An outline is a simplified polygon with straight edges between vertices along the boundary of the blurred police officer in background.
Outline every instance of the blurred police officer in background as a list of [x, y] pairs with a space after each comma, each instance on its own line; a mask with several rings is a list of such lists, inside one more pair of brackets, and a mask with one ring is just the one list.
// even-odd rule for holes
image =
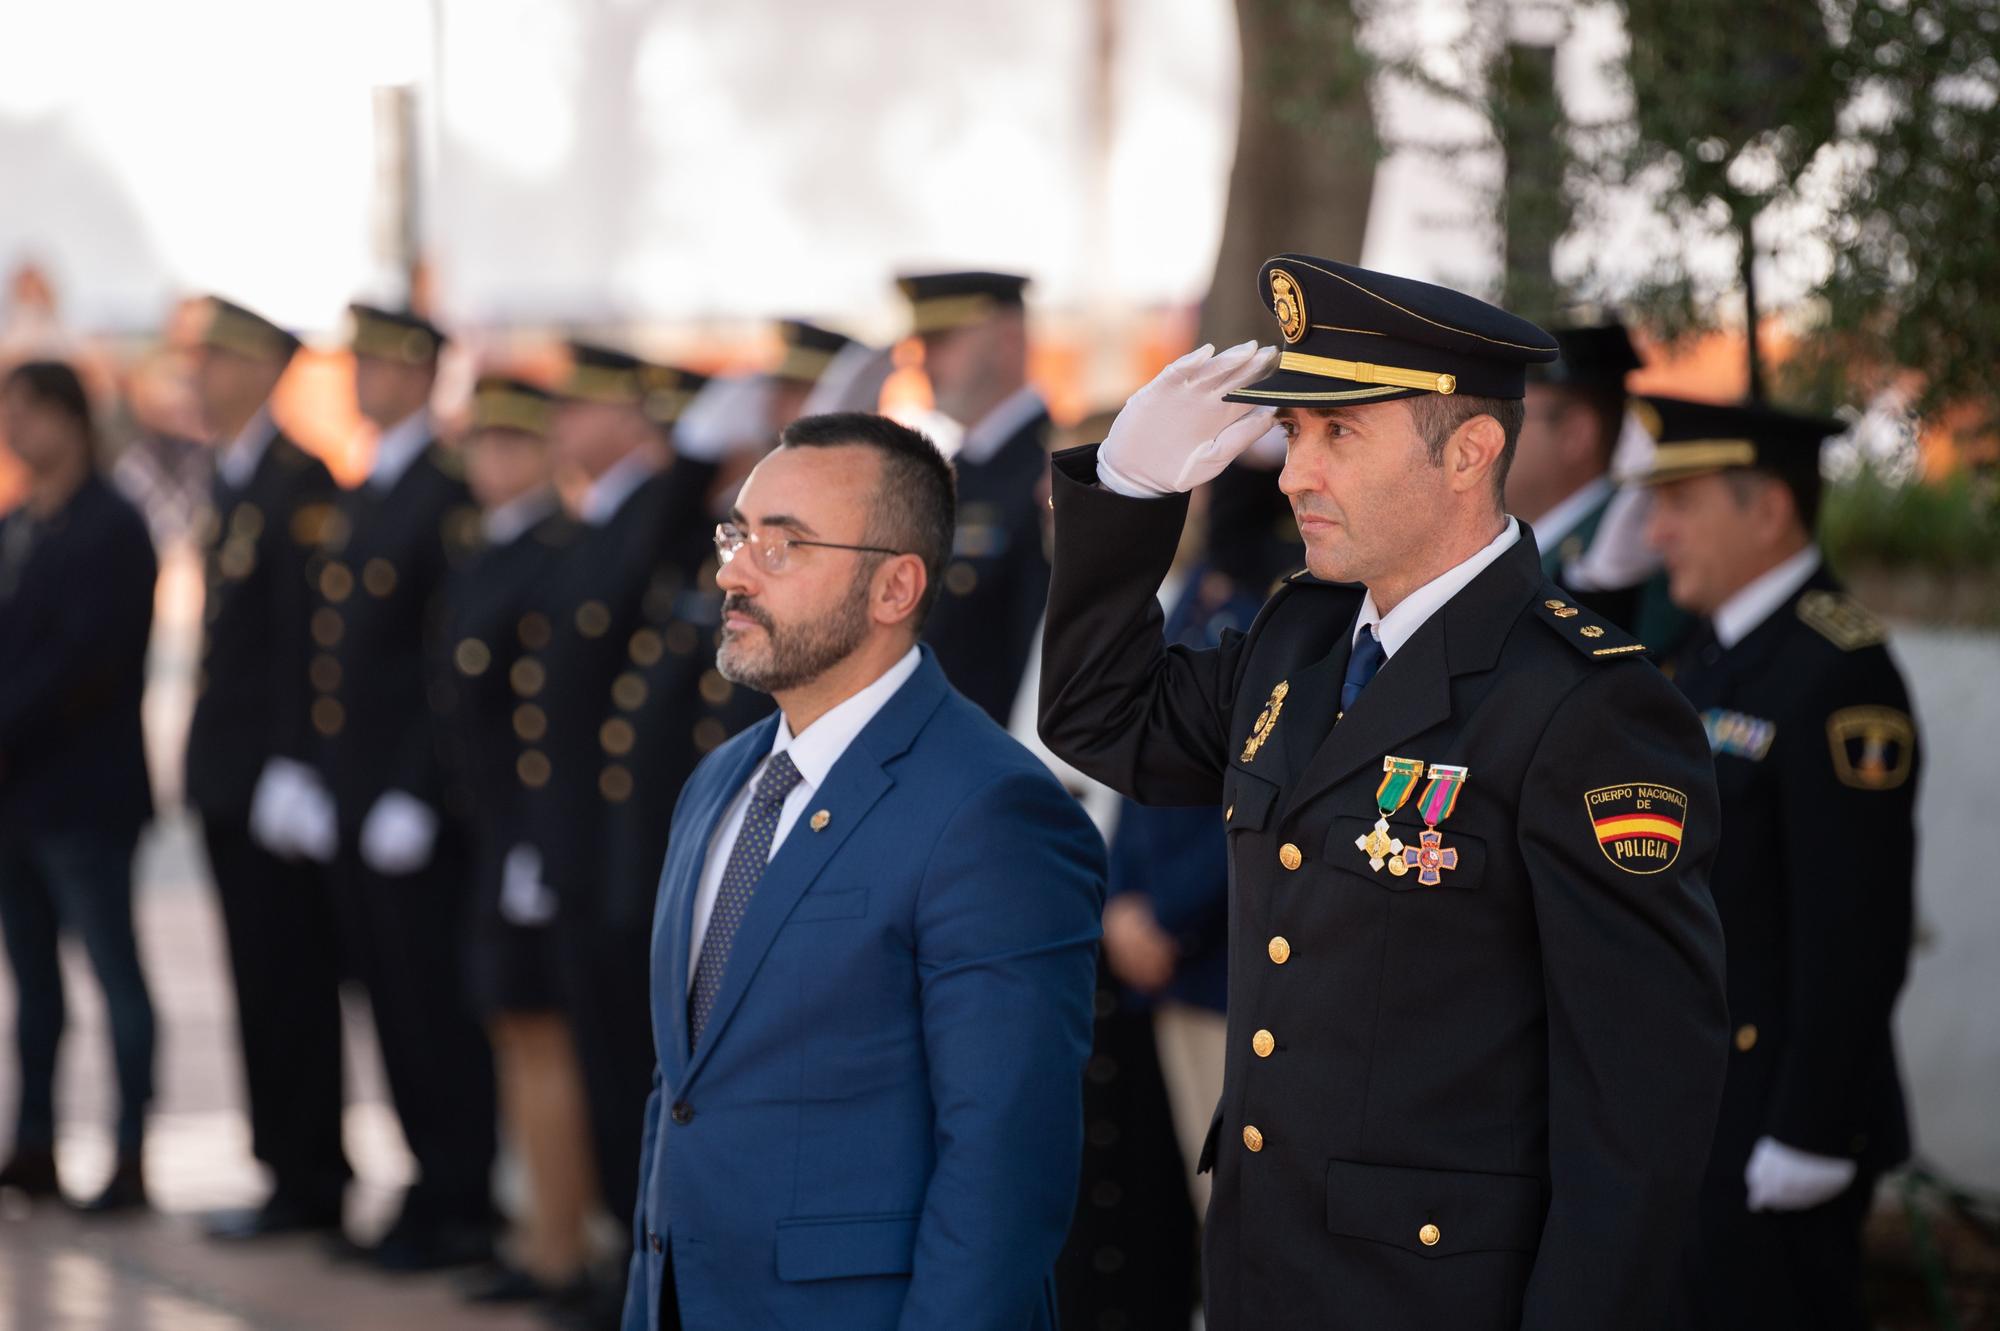
[[446, 809], [470, 831], [472, 899], [467, 977], [471, 999], [492, 1043], [502, 1123], [524, 1175], [524, 1198], [515, 1237], [504, 1257], [465, 1286], [475, 1302], [577, 1299], [587, 1266], [587, 1224], [597, 1196], [581, 1073], [557, 988], [551, 928], [556, 902], [528, 856], [518, 850], [527, 797], [517, 771], [535, 729], [509, 683], [524, 642], [546, 631], [538, 604], [576, 532], [555, 491], [548, 439], [552, 400], [546, 390], [518, 378], [486, 375], [475, 385], [469, 433], [462, 448], [469, 489], [482, 510], [481, 547], [446, 582], [438, 704], [449, 757]]
[[[583, 1070], [600, 1193], [614, 1218], [628, 1217], [636, 1200], [639, 1132], [651, 1071], [645, 930], [659, 863], [635, 875], [615, 852], [613, 816], [635, 795], [632, 716], [651, 698], [642, 670], [668, 649], [665, 628], [709, 523], [707, 505], [716, 462], [672, 447], [672, 426], [705, 381], [700, 376], [592, 343], [571, 343], [571, 363], [551, 425], [557, 461], [586, 482], [578, 506], [581, 529], [561, 561], [509, 681], [518, 701], [517, 733], [530, 742], [515, 768], [530, 793], [526, 845], [555, 901], [554, 935], [559, 989]], [[601, 1292], [610, 1316], [623, 1291], [609, 1278]]]
[[308, 669], [316, 758], [337, 826], [336, 895], [355, 969], [367, 989], [393, 1103], [418, 1171], [398, 1214], [369, 1255], [387, 1270], [425, 1270], [483, 1259], [491, 1249], [490, 1175], [495, 1150], [492, 1056], [467, 1001], [463, 977], [467, 874], [463, 829], [444, 809], [444, 775], [432, 710], [443, 587], [450, 571], [478, 545], [481, 527], [456, 456], [438, 445], [429, 405], [444, 335], [421, 316], [356, 304], [350, 310], [356, 405], [379, 432], [374, 458], [363, 483], [343, 493], [313, 568], [315, 650]]
[[1859, 1331], [1869, 1325], [1860, 1294], [1862, 1226], [1880, 1174], [1904, 1160], [1911, 1145], [1892, 1032], [1893, 1010], [1906, 974], [1911, 939], [1920, 743], [1906, 688], [1878, 622], [1830, 574], [1814, 538], [1821, 492], [1820, 447], [1842, 424], [1769, 410], [1646, 398], [1638, 410], [1658, 442], [1647, 478], [1654, 492], [1649, 535], [1664, 557], [1674, 603], [1702, 618], [1671, 667], [1674, 680], [1701, 714], [1712, 749], [1726, 821], [1711, 885], [1725, 929], [1733, 1049], [1722, 1109], [1686, 1281], [1695, 1327]]
[[913, 333], [921, 339], [936, 409], [963, 430], [955, 448], [946, 447], [958, 477], [958, 529], [938, 605], [928, 620], [925, 635], [953, 685], [1005, 726], [1046, 600], [1049, 571], [1035, 495], [1046, 470], [1050, 420], [1045, 406], [1027, 380], [1028, 342], [1023, 277], [987, 272], [946, 272], [902, 277], [898, 284], [910, 306]]
[[237, 304], [210, 299], [196, 357], [195, 390], [216, 456], [211, 506], [201, 525], [205, 583], [202, 659], [186, 755], [186, 799], [199, 814], [230, 952], [254, 1155], [271, 1171], [272, 1190], [261, 1207], [209, 1216], [209, 1233], [224, 1240], [338, 1227], [349, 1168], [341, 1142], [342, 1095], [338, 928], [327, 881], [315, 860], [331, 856], [335, 831], [310, 766], [308, 662], [314, 640], [338, 636], [338, 625], [313, 616], [308, 561], [330, 527], [336, 486], [325, 466], [286, 437], [271, 416], [270, 397], [299, 346], [294, 336]]
[[57, 1194], [53, 1092], [66, 1001], [57, 950], [59, 932], [82, 941], [108, 1010], [118, 1087], [116, 1162], [111, 1180], [83, 1210], [110, 1212], [146, 1205], [142, 1160], [145, 1114], [152, 1095], [155, 1023], [135, 941], [132, 912], [132, 860], [139, 833], [152, 811], [140, 715], [157, 564], [144, 520], [99, 474], [92, 414], [83, 383], [67, 363], [41, 361], [19, 364], [0, 381], [0, 439], [27, 471], [27, 496], [0, 519], [0, 921], [12, 974], [19, 1097], [11, 1158], [0, 1172], [0, 1185], [37, 1197]]

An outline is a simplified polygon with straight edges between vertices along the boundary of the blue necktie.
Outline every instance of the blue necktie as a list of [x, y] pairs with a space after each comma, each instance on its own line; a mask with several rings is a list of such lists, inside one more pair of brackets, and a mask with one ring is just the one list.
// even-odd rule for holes
[[1386, 653], [1372, 625], [1362, 631], [1354, 644], [1346, 670], [1341, 692], [1341, 713], [1352, 710], [1358, 698], [1386, 661]]
[[703, 940], [688, 1002], [691, 1051], [696, 1045], [714, 1007], [734, 939], [756, 887], [771, 858], [773, 840], [784, 800], [802, 778], [789, 754], [781, 752], [770, 758], [756, 784], [729, 857]]

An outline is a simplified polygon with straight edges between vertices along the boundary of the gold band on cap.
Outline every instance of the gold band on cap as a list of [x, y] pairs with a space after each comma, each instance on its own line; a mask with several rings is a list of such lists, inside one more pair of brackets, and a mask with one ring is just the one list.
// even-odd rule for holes
[[223, 306], [214, 306], [210, 320], [201, 337], [201, 344], [255, 359], [285, 359], [295, 351], [297, 345], [281, 333], [255, 319]]
[[413, 365], [426, 364], [437, 355], [439, 344], [431, 335], [420, 329], [384, 320], [356, 317], [350, 348], [353, 354]]
[[976, 322], [984, 317], [999, 304], [990, 294], [974, 293], [964, 295], [944, 296], [912, 301], [912, 332], [919, 334], [945, 331]]
[[788, 347], [784, 358], [774, 372], [778, 378], [804, 382], [816, 381], [835, 357], [835, 353], [799, 346]]
[[504, 392], [480, 394], [475, 397], [472, 424], [473, 429], [510, 429], [538, 436], [546, 436], [549, 426], [549, 403], [543, 399], [525, 394]]
[[564, 396], [594, 402], [615, 405], [634, 405], [642, 398], [642, 390], [637, 368], [609, 368], [593, 365], [581, 364], [574, 367], [564, 387]]
[[1665, 479], [1672, 475], [1754, 466], [1756, 462], [1756, 446], [1749, 440], [1694, 440], [1657, 444], [1650, 466], [1636, 478], [1642, 483]]
[[1454, 375], [1287, 351], [1281, 353], [1278, 368], [1316, 376], [1420, 390], [1449, 395], [1456, 392], [1456, 379]]

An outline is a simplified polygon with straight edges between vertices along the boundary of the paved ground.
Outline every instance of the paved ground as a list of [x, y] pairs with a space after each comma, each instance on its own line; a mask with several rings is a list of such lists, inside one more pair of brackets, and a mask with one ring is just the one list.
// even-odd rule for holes
[[[420, 1326], [427, 1331], [527, 1331], [543, 1323], [524, 1314], [473, 1312], [458, 1300], [448, 1277], [389, 1279], [331, 1259], [316, 1240], [283, 1241], [253, 1249], [220, 1248], [201, 1238], [193, 1215], [205, 1209], [254, 1201], [263, 1194], [262, 1174], [249, 1155], [220, 925], [187, 825], [170, 823], [156, 830], [143, 855], [138, 909], [141, 946], [160, 1020], [159, 1091], [149, 1144], [148, 1177], [159, 1213], [132, 1220], [87, 1222], [58, 1205], [0, 1212], [0, 1331], [357, 1331]], [[102, 1002], [80, 953], [65, 956], [71, 1025], [63, 1047], [59, 1088], [60, 1166], [71, 1193], [90, 1194], [109, 1171], [115, 1094]], [[409, 1170], [408, 1156], [382, 1096], [380, 1073], [364, 1014], [351, 1011], [349, 1052], [353, 1083], [346, 1123], [348, 1145], [361, 1180], [350, 1196], [349, 1228], [363, 1238], [382, 1225]], [[11, 1049], [11, 986], [0, 988], [0, 1150], [10, 1140], [15, 1088]]]

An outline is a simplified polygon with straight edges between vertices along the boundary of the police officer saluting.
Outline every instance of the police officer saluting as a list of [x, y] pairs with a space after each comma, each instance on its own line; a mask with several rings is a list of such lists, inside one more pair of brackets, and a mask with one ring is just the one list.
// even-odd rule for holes
[[386, 1269], [425, 1270], [482, 1259], [490, 1249], [492, 1215], [488, 1179], [496, 1148], [491, 1054], [466, 1002], [462, 966], [467, 879], [463, 831], [444, 811], [444, 770], [431, 706], [438, 677], [434, 652], [446, 574], [478, 545], [481, 525], [456, 457], [438, 447], [428, 406], [444, 336], [419, 316], [356, 305], [351, 308], [357, 406], [381, 431], [371, 470], [361, 485], [343, 494], [315, 575], [310, 715], [338, 828], [337, 895], [357, 969], [368, 990], [396, 1113], [419, 1170], [398, 1217], [372, 1254]]
[[[1286, 342], [1282, 357], [1249, 346], [1182, 357], [1127, 403], [1103, 444], [1056, 456], [1054, 564], [1043, 671], [1042, 732], [1054, 751], [1142, 802], [1223, 805], [1232, 872], [1225, 1088], [1202, 1160], [1216, 1175], [1204, 1247], [1208, 1324], [1219, 1331], [1517, 1325], [1590, 1331], [1651, 1323], [1669, 1289], [1720, 1093], [1726, 1046], [1721, 934], [1705, 882], [1719, 827], [1713, 776], [1699, 723], [1634, 641], [1575, 604], [1543, 576], [1533, 536], [1499, 502], [1528, 365], [1556, 353], [1542, 329], [1455, 291], [1290, 253], [1270, 260], [1258, 277]], [[1250, 631], [1211, 650], [1164, 647], [1155, 591], [1179, 541], [1188, 492], [1266, 431], [1274, 414], [1290, 440], [1280, 484], [1298, 517], [1310, 568], [1276, 590]]]
[[1659, 442], [1647, 477], [1655, 499], [1648, 534], [1665, 558], [1674, 603], [1705, 618], [1671, 668], [1707, 729], [1728, 822], [1713, 872], [1714, 897], [1725, 926], [1733, 1048], [1718, 1132], [1704, 1183], [1688, 1288], [1696, 1327], [1858, 1331], [1869, 1324], [1860, 1299], [1861, 1230], [1878, 1177], [1908, 1155], [1909, 1137], [1890, 1024], [1910, 952], [1919, 743], [1904, 683], [1875, 620], [1827, 571], [1813, 536], [1820, 501], [1820, 444], [1843, 425], [1764, 409], [1651, 398], [1637, 410]]

